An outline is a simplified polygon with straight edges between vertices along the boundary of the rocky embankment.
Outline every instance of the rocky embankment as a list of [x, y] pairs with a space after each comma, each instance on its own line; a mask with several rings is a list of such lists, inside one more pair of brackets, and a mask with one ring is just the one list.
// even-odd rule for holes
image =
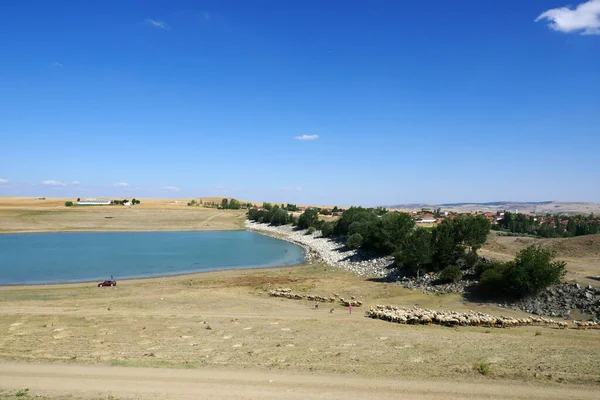
[[537, 296], [524, 299], [514, 303], [502, 305], [503, 307], [517, 309], [533, 314], [569, 318], [572, 309], [578, 309], [580, 312], [594, 315], [596, 319], [600, 319], [600, 290], [589, 286], [585, 287], [577, 283], [564, 283], [547, 288]]
[[263, 224], [250, 221], [245, 222], [246, 229], [273, 236], [298, 244], [304, 247], [309, 261], [318, 259], [331, 266], [336, 267], [353, 272], [360, 276], [369, 277], [384, 277], [388, 275], [388, 266], [393, 263], [393, 258], [389, 257], [371, 257], [359, 251], [347, 249], [342, 241], [330, 238], [323, 238], [319, 230], [311, 234], [306, 234], [307, 230], [295, 230], [291, 225], [279, 226], [272, 226], [268, 224]]
[[427, 293], [443, 294], [450, 293], [464, 293], [466, 288], [479, 282], [469, 278], [475, 273], [474, 269], [463, 271], [463, 279], [453, 283], [440, 283], [440, 272], [432, 273], [428, 273], [418, 277], [410, 276], [405, 276], [397, 278], [398, 282], [408, 289], [417, 290], [421, 290]]

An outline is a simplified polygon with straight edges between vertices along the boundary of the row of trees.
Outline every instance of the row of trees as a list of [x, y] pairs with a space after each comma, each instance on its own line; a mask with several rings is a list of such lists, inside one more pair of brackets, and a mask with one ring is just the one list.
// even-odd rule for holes
[[451, 265], [473, 266], [478, 259], [477, 251], [484, 243], [490, 230], [490, 222], [484, 216], [466, 216], [446, 220], [434, 228], [416, 227], [415, 222], [409, 214], [402, 212], [389, 212], [382, 208], [351, 207], [336, 221], [320, 221], [318, 209], [307, 209], [296, 220], [279, 207], [275, 206], [263, 211], [250, 208], [247, 218], [254, 221], [279, 225], [293, 223], [300, 229], [319, 229], [324, 237], [335, 236], [345, 237], [347, 246], [351, 248], [360, 248], [378, 255], [394, 255], [398, 267], [407, 268], [416, 273], [441, 269]]
[[[564, 216], [558, 215], [546, 215], [545, 217], [524, 215], [526, 214], [505, 212], [503, 218], [498, 223], [495, 229], [504, 230], [512, 233], [527, 234], [545, 237], [569, 237], [600, 233], [600, 219], [593, 215], [584, 215]], [[566, 225], [563, 225], [563, 221], [567, 221]]]
[[194, 207], [202, 206], [205, 208], [232, 209], [233, 210], [248, 209], [254, 206], [250, 203], [242, 203], [238, 200], [234, 198], [229, 199], [224, 197], [221, 202], [207, 201], [205, 202], [201, 199], [197, 201], [194, 199], [187, 203], [187, 206], [196, 206]]
[[299, 228], [312, 230], [320, 229], [324, 237], [335, 235], [346, 238], [346, 245], [351, 248], [359, 248], [381, 255], [394, 255], [395, 268], [406, 269], [416, 274], [432, 271], [441, 271], [441, 281], [455, 281], [460, 279], [463, 273], [462, 269], [474, 267], [480, 283], [476, 290], [485, 297], [520, 297], [535, 294], [547, 286], [560, 282], [565, 273], [565, 262], [554, 261], [554, 252], [534, 246], [529, 247], [520, 252], [512, 262], [479, 263], [478, 250], [484, 245], [491, 228], [490, 222], [483, 215], [467, 215], [445, 220], [433, 228], [417, 227], [412, 217], [406, 213], [358, 207], [351, 207], [336, 221], [323, 221], [318, 218], [320, 212], [316, 209], [308, 209], [296, 219], [279, 206], [274, 206], [267, 210], [249, 209], [248, 218], [254, 221], [279, 225], [292, 223]]
[[[128, 199], [125, 199], [121, 200], [112, 200], [112, 204], [119, 205], [123, 205], [129, 202], [129, 200]], [[140, 200], [134, 198], [131, 200], [131, 204], [134, 205], [140, 204]], [[79, 199], [78, 200], [79, 202]]]
[[262, 223], [268, 223], [276, 226], [297, 223], [296, 219], [284, 209], [276, 205], [267, 209], [259, 210], [255, 208], [250, 208], [247, 214], [247, 218], [252, 221]]

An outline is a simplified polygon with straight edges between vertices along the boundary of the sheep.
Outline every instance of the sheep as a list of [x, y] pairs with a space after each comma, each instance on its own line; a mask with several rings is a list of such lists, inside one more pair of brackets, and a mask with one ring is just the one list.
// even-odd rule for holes
[[[406, 308], [387, 305], [378, 305], [371, 307], [366, 313], [367, 317], [379, 319], [402, 324], [434, 324], [450, 326], [482, 326], [502, 328], [537, 325], [555, 326], [561, 329], [569, 328], [569, 323], [542, 317], [538, 318], [533, 316], [524, 318], [515, 318], [501, 315], [497, 317], [478, 312], [461, 313], [452, 311], [437, 311], [428, 309], [424, 310], [417, 307]], [[596, 322], [590, 321], [575, 321], [576, 326], [581, 329], [600, 329], [600, 325]]]

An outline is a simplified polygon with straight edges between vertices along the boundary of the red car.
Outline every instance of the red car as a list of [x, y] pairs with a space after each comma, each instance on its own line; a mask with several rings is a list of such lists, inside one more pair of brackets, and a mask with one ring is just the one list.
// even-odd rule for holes
[[114, 280], [107, 280], [98, 284], [98, 287], [109, 286], [116, 286], [117, 284], [118, 283]]

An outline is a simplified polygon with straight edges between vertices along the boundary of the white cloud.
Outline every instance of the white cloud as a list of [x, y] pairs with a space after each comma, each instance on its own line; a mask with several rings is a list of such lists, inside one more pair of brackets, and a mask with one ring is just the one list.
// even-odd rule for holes
[[59, 62], [54, 62], [49, 66], [56, 68], [63, 68], [63, 64]]
[[54, 180], [45, 180], [41, 182], [43, 183], [42, 184], [49, 186], [66, 186], [66, 183]]
[[591, 0], [580, 4], [574, 9], [569, 8], [570, 6], [551, 9], [544, 12], [537, 17], [535, 21], [545, 20], [550, 21], [548, 24], [551, 29], [566, 33], [580, 31], [582, 35], [600, 35], [600, 0]]
[[71, 182], [71, 185], [78, 185], [81, 183], [78, 181], [75, 181]]
[[172, 191], [180, 191], [180, 188], [173, 186], [166, 186], [162, 188], [165, 190]]
[[315, 134], [309, 135], [306, 134], [302, 135], [294, 137], [294, 139], [299, 140], [315, 140], [319, 138], [319, 135]]
[[113, 186], [120, 187], [129, 187], [129, 184], [125, 182], [121, 182], [113, 184]]
[[0, 177], [0, 184], [3, 184], [8, 183], [8, 180], [4, 179], [1, 179]]
[[225, 189], [225, 186], [223, 185], [218, 185], [217, 184], [216, 189], [222, 190]]
[[163, 29], [168, 30], [170, 29], [170, 26], [163, 21], [152, 19], [151, 20], [150, 18], [145, 20], [146, 23], [152, 26]]
[[301, 187], [282, 187], [281, 190], [284, 191], [301, 191], [304, 189]]

